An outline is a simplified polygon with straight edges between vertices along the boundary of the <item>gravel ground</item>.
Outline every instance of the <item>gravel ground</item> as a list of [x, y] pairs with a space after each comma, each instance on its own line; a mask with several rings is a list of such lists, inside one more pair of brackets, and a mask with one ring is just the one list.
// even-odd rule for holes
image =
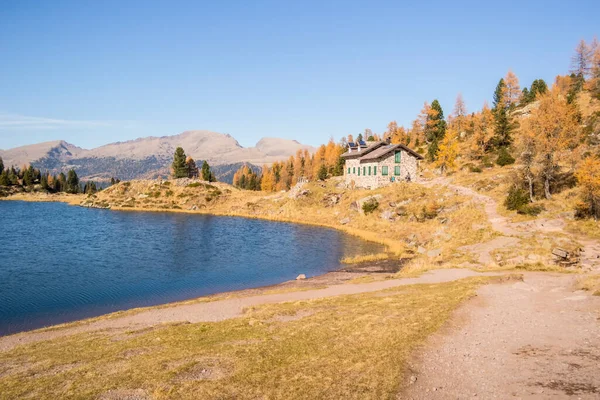
[[444, 329], [430, 338], [423, 348], [412, 360], [406, 383], [407, 389], [397, 397], [403, 399], [464, 399], [471, 398], [494, 399], [600, 399], [600, 298], [574, 289], [575, 276], [526, 273], [523, 283], [486, 285], [478, 290], [478, 296], [458, 309], [451, 321]]

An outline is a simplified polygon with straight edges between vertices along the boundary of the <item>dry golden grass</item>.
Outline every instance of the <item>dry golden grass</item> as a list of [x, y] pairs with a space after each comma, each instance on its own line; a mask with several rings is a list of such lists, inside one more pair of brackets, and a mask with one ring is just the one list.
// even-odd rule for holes
[[406, 286], [400, 291], [394, 290], [300, 302], [262, 306], [249, 310], [243, 317], [215, 323], [167, 325], [139, 333], [109, 332], [77, 335], [19, 347], [0, 355], [0, 399], [30, 398], [41, 399], [71, 399], [94, 398], [111, 390], [125, 394], [128, 389], [155, 399], [238, 398], [357, 399], [393, 398], [401, 388], [402, 377], [411, 352], [444, 323], [459, 304], [474, 295], [476, 288], [495, 279], [478, 277], [443, 284]]
[[590, 291], [593, 295], [600, 296], [600, 273], [595, 275], [591, 275], [585, 276], [580, 278], [578, 282], [578, 288], [585, 290]]
[[361, 255], [350, 257], [346, 257], [341, 260], [342, 263], [347, 264], [354, 264], [368, 262], [384, 260], [389, 258], [389, 253], [378, 253], [376, 254]]

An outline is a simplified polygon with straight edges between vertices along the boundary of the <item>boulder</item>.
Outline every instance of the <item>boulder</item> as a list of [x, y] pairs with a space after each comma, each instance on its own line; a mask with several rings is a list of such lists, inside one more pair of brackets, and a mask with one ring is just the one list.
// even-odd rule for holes
[[[355, 202], [353, 204], [356, 203], [356, 206], [361, 214], [364, 214], [363, 208], [363, 204], [374, 200], [378, 202], [382, 197], [383, 196], [379, 194], [375, 194], [377, 195], [368, 196], [358, 200]], [[351, 209], [352, 207], [352, 205], [351, 204]]]
[[350, 223], [350, 218], [346, 217], [347, 218], [342, 218], [344, 219], [340, 220], [340, 224], [345, 225], [349, 223]]
[[332, 207], [338, 204], [342, 198], [342, 194], [330, 193], [326, 193], [323, 198], [323, 202], [326, 207]]
[[431, 258], [433, 258], [441, 256], [441, 249], [435, 249], [427, 252], [427, 256]]
[[424, 247], [420, 246], [417, 248], [417, 252], [420, 254], [422, 254], [426, 253], [427, 250]]
[[394, 221], [394, 213], [388, 209], [380, 214], [380, 217], [385, 220], [392, 221]]
[[306, 275], [305, 274], [301, 274], [297, 276], [296, 279], [297, 280], [302, 280], [306, 279]]

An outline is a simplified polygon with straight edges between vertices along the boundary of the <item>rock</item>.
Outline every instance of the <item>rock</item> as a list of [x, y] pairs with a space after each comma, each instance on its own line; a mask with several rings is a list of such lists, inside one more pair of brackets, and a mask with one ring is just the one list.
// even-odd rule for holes
[[433, 258], [441, 256], [441, 249], [435, 249], [427, 252], [427, 256], [431, 258]]
[[386, 210], [380, 214], [380, 217], [385, 220], [392, 221], [394, 220], [394, 214], [391, 212], [393, 211]]
[[350, 204], [350, 210], [353, 211], [358, 211], [359, 209], [358, 204], [359, 203], [355, 201]]
[[472, 226], [472, 230], [479, 231], [477, 230], [482, 230], [486, 228], [486, 226], [485, 224], [473, 223]]
[[395, 202], [389, 202], [389, 206], [392, 208], [395, 208], [397, 206]]
[[410, 378], [410, 384], [414, 384], [417, 380], [417, 377], [413, 375]]
[[441, 224], [446, 224], [448, 220], [447, 218], [440, 218], [439, 221]]
[[395, 211], [398, 216], [406, 216], [408, 213], [408, 211], [406, 207], [402, 206], [397, 206], [399, 207], [396, 207]]
[[325, 194], [323, 198], [323, 202], [326, 207], [332, 207], [338, 204], [342, 198], [342, 194], [330, 193], [326, 194]]
[[306, 275], [305, 274], [301, 274], [297, 276], [296, 279], [297, 280], [302, 280], [306, 279]]
[[345, 225], [349, 223], [350, 223], [350, 218], [347, 217], [345, 218], [341, 220], [340, 219], [340, 224]]
[[424, 247], [420, 246], [417, 248], [417, 252], [420, 254], [425, 254], [427, 250]]
[[150, 197], [146, 194], [140, 194], [139, 193], [138, 198], [143, 199]]

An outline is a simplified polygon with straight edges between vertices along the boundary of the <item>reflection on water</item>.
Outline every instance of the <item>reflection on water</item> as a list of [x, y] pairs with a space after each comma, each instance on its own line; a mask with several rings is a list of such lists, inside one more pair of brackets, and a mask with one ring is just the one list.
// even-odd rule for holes
[[124, 309], [186, 299], [213, 293], [267, 285], [295, 278], [300, 273], [312, 276], [339, 268], [340, 258], [367, 252], [381, 252], [381, 247], [332, 230], [308, 226], [238, 218], [164, 213], [114, 212], [103, 210], [91, 210], [54, 203], [0, 202], [0, 335]]

